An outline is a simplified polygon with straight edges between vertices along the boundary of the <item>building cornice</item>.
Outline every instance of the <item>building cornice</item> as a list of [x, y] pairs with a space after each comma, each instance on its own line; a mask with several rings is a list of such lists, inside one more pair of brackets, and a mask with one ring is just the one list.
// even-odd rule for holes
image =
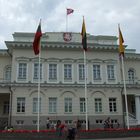
[[9, 56], [8, 50], [6, 49], [0, 49], [0, 56]]
[[125, 59], [128, 60], [132, 60], [137, 61], [135, 60], [140, 60], [140, 54], [132, 53], [126, 53], [125, 55]]
[[[82, 48], [82, 44], [77, 42], [72, 42], [68, 43], [62, 42], [47, 42], [47, 43], [43, 41], [41, 44], [41, 46], [42, 50], [47, 48], [48, 49], [69, 49], [73, 50], [74, 48], [75, 52], [77, 50], [81, 50]], [[118, 53], [118, 45], [111, 45], [92, 43], [88, 43], [88, 49], [89, 53], [91, 51], [105, 51], [114, 52]], [[12, 50], [15, 49], [32, 49], [32, 42], [25, 42], [11, 41], [7, 41], [5, 42], [9, 50], [8, 50], [10, 54], [12, 54]], [[125, 53], [125, 59], [130, 60], [140, 60], [140, 54], [132, 53]], [[3, 54], [8, 55], [7, 50], [1, 50], [0, 52], [1, 52], [0, 54], [5, 55]]]
[[[82, 49], [82, 44], [77, 42], [72, 42], [68, 43], [62, 42], [41, 42], [41, 48], [44, 49], [46, 48], [51, 49], [61, 48], [62, 49], [73, 49], [77, 50], [78, 49]], [[118, 45], [112, 45], [108, 44], [110, 45], [105, 44], [89, 43], [87, 44], [89, 52], [91, 50], [107, 50], [114, 51], [118, 50]], [[19, 49], [31, 49], [32, 47], [32, 42], [25, 42], [7, 41], [5, 42], [9, 50], [16, 49], [14, 48]]]
[[[53, 87], [60, 88], [84, 88], [85, 86], [84, 84], [80, 84], [76, 83], [72, 84], [56, 83], [42, 83], [40, 84], [41, 88], [55, 88]], [[36, 83], [2, 83], [1, 82], [0, 87], [29, 87], [34, 88], [38, 86], [38, 84]], [[105, 84], [87, 84], [87, 88], [123, 88], [123, 84], [109, 84], [103, 83]], [[129, 88], [133, 88], [138, 89], [136, 88], [140, 89], [140, 84], [136, 83], [138, 84], [126, 84], [126, 87]]]

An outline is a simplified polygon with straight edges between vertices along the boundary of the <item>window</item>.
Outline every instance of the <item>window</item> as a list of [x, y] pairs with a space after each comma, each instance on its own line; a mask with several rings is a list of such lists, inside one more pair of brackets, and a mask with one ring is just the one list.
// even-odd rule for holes
[[3, 108], [3, 114], [9, 114], [9, 101], [4, 101]]
[[80, 113], [85, 113], [86, 112], [85, 103], [85, 98], [80, 98]]
[[21, 97], [17, 98], [17, 112], [20, 113], [24, 113], [25, 111], [25, 98], [24, 97]]
[[69, 80], [70, 79], [71, 81], [72, 77], [72, 65], [70, 64], [64, 64], [64, 79], [68, 80], [67, 79]]
[[22, 120], [16, 120], [17, 125], [23, 125], [24, 123], [24, 121]]
[[[39, 64], [37, 63], [35, 63], [34, 66], [34, 79], [39, 79]], [[40, 75], [40, 79], [42, 79], [42, 64], [40, 64]]]
[[37, 125], [37, 120], [34, 120], [32, 121], [33, 125]]
[[110, 112], [116, 112], [117, 110], [116, 98], [109, 98], [109, 108]]
[[79, 64], [79, 80], [84, 80], [85, 78], [85, 73], [84, 64]]
[[49, 79], [57, 79], [57, 64], [49, 64]]
[[73, 120], [65, 120], [65, 124], [67, 125], [71, 125], [73, 122]]
[[[33, 113], [38, 113], [38, 98], [34, 97], [36, 98], [33, 98]], [[40, 97], [39, 106], [39, 112], [41, 112], [41, 99]]]
[[133, 114], [135, 114], [136, 110], [135, 105], [136, 107], [135, 102], [134, 100], [131, 100], [131, 109]]
[[[37, 125], [38, 121], [36, 120], [34, 120], [32, 121], [33, 125]], [[41, 123], [40, 119], [39, 121], [39, 125]]]
[[100, 69], [100, 65], [93, 65], [93, 79], [96, 80], [101, 80]]
[[65, 113], [72, 113], [72, 98], [66, 98], [64, 99], [65, 107]]
[[111, 119], [111, 124], [117, 124], [118, 122], [118, 120], [116, 119]]
[[81, 124], [84, 125], [86, 124], [86, 120], [80, 120]]
[[27, 64], [25, 63], [19, 63], [18, 75], [18, 79], [26, 79], [27, 71]]
[[102, 99], [100, 98], [95, 98], [95, 112], [102, 112]]
[[5, 73], [5, 80], [11, 80], [11, 67], [9, 65], [7, 68], [6, 66]]
[[57, 98], [49, 98], [49, 113], [56, 113], [57, 112], [57, 108], [56, 110], [57, 106]]
[[56, 126], [58, 120], [51, 120], [51, 124], [52, 126]]
[[115, 79], [114, 72], [114, 65], [107, 65], [107, 71], [108, 79], [110, 80]]
[[134, 83], [134, 80], [135, 74], [133, 69], [129, 69], [128, 74], [128, 78], [130, 83]]
[[96, 124], [102, 124], [103, 122], [103, 120], [98, 120], [100, 119], [96, 120]]

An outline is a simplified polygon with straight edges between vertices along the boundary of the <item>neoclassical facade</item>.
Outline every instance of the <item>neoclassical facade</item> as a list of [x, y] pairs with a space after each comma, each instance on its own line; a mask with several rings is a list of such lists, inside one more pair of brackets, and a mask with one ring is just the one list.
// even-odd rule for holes
[[[40, 129], [46, 129], [46, 121], [48, 117], [51, 119], [52, 125], [55, 124], [58, 119], [64, 121], [66, 124], [71, 125], [73, 121], [79, 119], [84, 127], [85, 125], [85, 80], [84, 57], [81, 42], [81, 37], [80, 33], [47, 32], [45, 32], [41, 40], [40, 65], [40, 114]], [[4, 41], [8, 49], [0, 50], [0, 127], [3, 128], [7, 123], [18, 129], [36, 129], [37, 121], [38, 97], [38, 89], [39, 65], [38, 56], [34, 55], [32, 45], [34, 34], [32, 33], [20, 33], [13, 33], [13, 41]], [[88, 103], [87, 108], [89, 128], [102, 128], [106, 118], [110, 117], [112, 123], [115, 128], [119, 122], [120, 127], [126, 127], [126, 114], [124, 92], [121, 65], [118, 52], [118, 43], [117, 45], [118, 38], [114, 36], [94, 36], [87, 33], [88, 51], [86, 52], [87, 86], [87, 93]], [[124, 62], [126, 87], [129, 117], [129, 122], [130, 126], [140, 125], [140, 71], [139, 73], [140, 65], [140, 54], [136, 54], [135, 50], [127, 49], [126, 48]]]

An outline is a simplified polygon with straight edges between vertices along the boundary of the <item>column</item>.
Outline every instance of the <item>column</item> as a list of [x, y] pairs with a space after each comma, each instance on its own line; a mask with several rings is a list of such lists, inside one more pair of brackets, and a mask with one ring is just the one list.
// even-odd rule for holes
[[136, 119], [138, 120], [138, 124], [140, 124], [140, 96], [136, 95], [135, 96], [135, 100], [136, 114]]

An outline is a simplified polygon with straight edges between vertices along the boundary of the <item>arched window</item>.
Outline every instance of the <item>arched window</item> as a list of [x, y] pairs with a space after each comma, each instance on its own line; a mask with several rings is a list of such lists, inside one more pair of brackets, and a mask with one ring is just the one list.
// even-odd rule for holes
[[11, 79], [11, 66], [6, 66], [5, 69], [5, 79], [6, 81], [10, 81]]
[[134, 83], [135, 78], [135, 74], [134, 69], [132, 69], [132, 68], [128, 70], [128, 77], [129, 83]]

